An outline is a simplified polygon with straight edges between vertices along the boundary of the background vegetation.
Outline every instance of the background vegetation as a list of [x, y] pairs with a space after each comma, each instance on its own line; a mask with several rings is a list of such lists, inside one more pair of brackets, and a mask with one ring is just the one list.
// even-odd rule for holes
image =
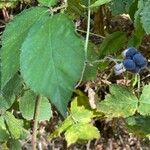
[[[1, 149], [34, 149], [53, 149], [57, 148], [64, 149], [115, 149], [119, 148], [132, 149], [149, 149], [150, 129], [150, 87], [149, 80], [150, 36], [150, 1], [148, 0], [46, 0], [0, 0], [0, 36], [1, 41], [0, 56], [1, 60], [0, 73], [1, 83], [0, 106], [0, 135]], [[141, 57], [135, 62], [140, 63], [145, 62], [144, 66], [138, 69], [138, 73], [131, 70], [132, 65], [128, 68], [124, 61], [128, 60], [126, 50], [124, 53], [125, 58], [121, 55], [124, 50], [129, 48], [134, 49]], [[118, 65], [123, 65], [123, 68], [118, 69]]]

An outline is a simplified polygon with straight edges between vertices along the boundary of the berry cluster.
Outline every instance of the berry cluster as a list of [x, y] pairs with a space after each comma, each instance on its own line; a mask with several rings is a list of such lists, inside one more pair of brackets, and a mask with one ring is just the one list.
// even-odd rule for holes
[[148, 62], [144, 56], [139, 52], [138, 51], [137, 49], [133, 48], [129, 48], [125, 50], [124, 50], [122, 54], [124, 58], [123, 62], [119, 64], [116, 64], [114, 68], [116, 75], [118, 75], [126, 70], [136, 74], [137, 73], [139, 73], [141, 69], [143, 69], [147, 66]]

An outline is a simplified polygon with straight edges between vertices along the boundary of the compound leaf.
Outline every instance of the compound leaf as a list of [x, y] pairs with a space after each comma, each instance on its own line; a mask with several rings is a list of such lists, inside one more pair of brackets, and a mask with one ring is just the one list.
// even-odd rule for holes
[[[35, 107], [36, 99], [36, 94], [31, 91], [26, 91], [28, 92], [25, 92], [24, 96], [20, 98], [19, 107], [22, 114], [25, 119], [29, 120], [33, 119]], [[38, 120], [39, 121], [49, 120], [50, 119], [52, 115], [51, 106], [48, 99], [44, 97], [41, 97], [40, 110]]]
[[[8, 24], [7, 25], [3, 34], [2, 39], [1, 58], [1, 79], [2, 77], [1, 85], [2, 83], [1, 88], [3, 88], [6, 84], [16, 73], [19, 69], [19, 61], [20, 49], [23, 42], [28, 32], [31, 27], [40, 17], [46, 13], [47, 9], [37, 7], [36, 9], [35, 7], [24, 11], [18, 15]], [[17, 33], [16, 31], [17, 29]]]
[[127, 88], [117, 85], [116, 86], [115, 84], [110, 86], [110, 94], [107, 95], [104, 101], [101, 101], [98, 105], [98, 111], [103, 112], [106, 116], [106, 117], [110, 118], [117, 117], [128, 117], [134, 114], [137, 108], [138, 100]]
[[138, 112], [142, 115], [150, 115], [150, 93], [149, 95], [150, 91], [150, 85], [145, 85], [147, 86], [144, 86], [141, 96], [139, 102], [140, 103], [138, 108]]
[[50, 98], [51, 101], [63, 115], [66, 115], [68, 101], [69, 101], [75, 85], [80, 78], [82, 71], [84, 63], [84, 58], [83, 41], [80, 37], [76, 35], [74, 31], [75, 29], [73, 24], [68, 17], [62, 13], [51, 16], [48, 15], [39, 20], [32, 28], [29, 33], [21, 49], [22, 49], [20, 63], [21, 61], [21, 72], [26, 83], [34, 92], [38, 93]]

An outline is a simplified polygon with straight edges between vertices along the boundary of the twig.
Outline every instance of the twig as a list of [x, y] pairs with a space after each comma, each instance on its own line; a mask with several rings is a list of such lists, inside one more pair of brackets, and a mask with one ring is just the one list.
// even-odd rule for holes
[[10, 17], [6, 8], [4, 7], [2, 10], [2, 12], [5, 22], [8, 22], [10, 18]]
[[90, 5], [90, 0], [88, 0], [88, 15], [87, 26], [86, 39], [84, 47], [85, 55], [85, 60], [82, 72], [81, 77], [78, 83], [75, 87], [76, 88], [81, 84], [84, 74], [86, 67], [87, 57], [88, 45], [89, 41], [90, 29], [90, 16], [91, 12]]
[[[103, 38], [104, 40], [105, 37], [101, 35], [90, 32], [89, 33], [90, 35], [95, 36], [101, 38]], [[88, 33], [86, 31], [78, 29], [75, 30], [83, 33]]]
[[38, 123], [38, 119], [40, 107], [40, 97], [39, 94], [36, 98], [35, 108], [34, 115], [34, 121], [33, 128], [32, 141], [32, 150], [36, 150], [36, 139], [37, 133]]
[[138, 84], [138, 99], [140, 96], [140, 82], [141, 84], [140, 79], [140, 75], [138, 73], [137, 78], [138, 76], [138, 82], [137, 80]]

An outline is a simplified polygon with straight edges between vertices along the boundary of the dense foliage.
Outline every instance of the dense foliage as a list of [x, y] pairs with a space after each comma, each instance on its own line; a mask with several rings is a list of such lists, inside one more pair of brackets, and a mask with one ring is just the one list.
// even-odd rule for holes
[[[143, 70], [149, 70], [148, 65], [148, 60], [138, 50], [145, 35], [150, 34], [150, 0], [68, 0], [60, 1], [58, 0], [38, 0], [38, 6], [25, 9], [14, 17], [9, 19], [2, 36], [2, 46], [0, 50], [1, 66], [1, 73], [0, 118], [0, 141], [8, 143], [8, 147], [16, 149], [20, 149], [20, 140], [26, 139], [30, 134], [25, 124], [34, 120], [33, 135], [33, 145], [35, 145], [37, 126], [38, 122], [50, 119], [53, 115], [52, 110], [53, 105], [64, 119], [59, 126], [54, 132], [49, 134], [49, 139], [60, 136], [63, 132], [69, 146], [78, 141], [100, 138], [100, 131], [94, 126], [93, 121], [96, 119], [102, 119], [106, 118], [110, 120], [123, 118], [129, 131], [133, 132], [139, 136], [150, 138], [150, 129], [149, 124], [150, 116], [150, 84], [144, 85], [140, 84], [140, 77]], [[123, 72], [129, 71], [128, 78], [132, 80], [129, 86], [125, 86], [114, 84], [109, 84], [109, 91], [104, 100], [98, 98], [97, 104], [88, 94], [88, 96], [80, 91], [80, 87], [82, 87], [82, 82], [88, 82], [95, 79], [97, 74], [99, 74], [112, 64], [115, 66], [112, 69], [117, 75], [124, 76]], [[91, 33], [94, 22], [92, 15], [100, 9], [104, 9], [106, 13], [101, 13], [102, 19], [116, 16], [124, 14], [128, 15], [134, 27], [130, 35], [126, 32], [120, 30], [110, 31], [108, 25], [101, 24], [96, 29], [97, 33]], [[3, 11], [10, 8], [15, 8], [19, 3], [30, 4], [31, 0], [12, 0], [8, 2], [0, 2], [0, 9]], [[81, 20], [86, 22], [86, 31], [78, 29], [77, 21]], [[97, 44], [89, 39], [90, 35], [102, 38], [102, 42]], [[17, 110], [21, 113], [21, 117], [16, 115]], [[119, 54], [124, 50], [123, 57]], [[85, 33], [83, 36], [78, 33]]]

